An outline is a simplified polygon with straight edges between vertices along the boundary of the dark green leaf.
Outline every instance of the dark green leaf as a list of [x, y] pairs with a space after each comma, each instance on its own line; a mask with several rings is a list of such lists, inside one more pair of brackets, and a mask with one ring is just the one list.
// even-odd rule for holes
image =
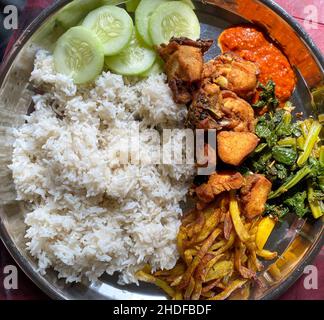
[[252, 161], [252, 165], [254, 169], [254, 171], [258, 172], [262, 172], [266, 169], [267, 163], [270, 159], [271, 159], [272, 155], [271, 151], [267, 151], [260, 155], [259, 158]]
[[309, 212], [310, 212], [309, 208], [305, 205], [305, 201], [307, 197], [307, 192], [305, 191], [301, 192], [298, 192], [296, 193], [292, 196], [288, 198], [284, 201], [284, 204], [288, 205], [288, 207], [300, 217], [302, 217]]
[[291, 148], [275, 146], [272, 150], [273, 158], [278, 162], [287, 165], [291, 166], [292, 165], [296, 162], [298, 156], [296, 151], [295, 150]]
[[288, 175], [288, 171], [284, 165], [280, 164], [276, 164], [275, 166], [277, 170], [277, 175], [279, 179], [283, 180], [287, 179]]
[[288, 208], [282, 205], [270, 204], [267, 203], [266, 205], [265, 212], [266, 215], [271, 215], [278, 218], [279, 220], [283, 218], [287, 213], [288, 215], [289, 210]]
[[275, 109], [279, 104], [279, 102], [275, 94], [275, 83], [271, 80], [265, 85], [259, 83], [258, 89], [259, 87], [262, 91], [260, 93], [259, 97], [259, 101], [253, 105], [253, 107], [258, 108], [268, 107], [270, 109]]

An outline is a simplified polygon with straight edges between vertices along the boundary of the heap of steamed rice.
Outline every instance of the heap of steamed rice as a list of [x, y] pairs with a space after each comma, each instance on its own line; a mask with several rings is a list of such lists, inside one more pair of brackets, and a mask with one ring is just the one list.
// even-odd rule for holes
[[[180, 223], [181, 210], [179, 202], [184, 200], [194, 171], [193, 165], [173, 165], [153, 164], [149, 162], [160, 157], [156, 145], [146, 129], [156, 127], [181, 128], [186, 114], [186, 108], [174, 103], [164, 75], [154, 75], [133, 84], [126, 84], [123, 77], [105, 71], [91, 86], [76, 86], [70, 78], [54, 72], [52, 55], [41, 50], [37, 53], [31, 79], [34, 86], [41, 88], [44, 94], [34, 96], [35, 110], [30, 116], [26, 116], [26, 123], [15, 131], [13, 159], [11, 167], [19, 199], [31, 203], [32, 210], [25, 215], [27, 247], [30, 253], [37, 259], [40, 273], [45, 273], [51, 266], [68, 282], [80, 281], [84, 277], [93, 282], [104, 273], [120, 272], [120, 283], [136, 282], [134, 273], [148, 263], [155, 269], [170, 269], [175, 265], [178, 257], [175, 241]], [[140, 163], [121, 163], [120, 157], [127, 155], [131, 144], [127, 130], [131, 133], [140, 132]]]

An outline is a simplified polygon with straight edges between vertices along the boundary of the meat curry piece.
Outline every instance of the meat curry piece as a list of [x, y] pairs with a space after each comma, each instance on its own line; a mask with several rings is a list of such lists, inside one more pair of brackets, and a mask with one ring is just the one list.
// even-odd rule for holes
[[196, 194], [199, 200], [204, 203], [209, 203], [213, 201], [215, 197], [223, 192], [233, 190], [237, 190], [241, 188], [244, 182], [244, 178], [240, 173], [233, 171], [224, 171], [220, 172], [216, 172], [210, 176], [208, 182], [203, 184], [196, 188]]
[[224, 118], [228, 119], [229, 123], [225, 128], [232, 131], [241, 132], [254, 132], [255, 126], [255, 122], [254, 111], [250, 104], [244, 100], [240, 98], [234, 93], [226, 90], [222, 92], [222, 107], [221, 109], [224, 114]]
[[224, 163], [229, 164], [235, 166], [239, 166], [250, 153], [254, 151], [257, 146], [259, 142], [259, 138], [255, 134], [248, 132], [221, 131], [217, 136], [217, 148], [219, 157]]
[[213, 83], [208, 80], [204, 80], [201, 85], [200, 89], [195, 93], [193, 101], [189, 108], [188, 113], [186, 126], [196, 129], [213, 129], [220, 130], [223, 128], [222, 121], [225, 114], [221, 111], [222, 99], [222, 93], [219, 86]]
[[202, 77], [212, 79], [213, 82], [219, 85], [221, 89], [233, 91], [235, 93], [240, 97], [247, 100], [252, 98], [256, 91], [259, 71], [257, 67], [254, 63], [247, 61], [232, 53], [226, 53], [211, 60], [204, 65]]
[[187, 104], [191, 101], [193, 92], [199, 87], [202, 76], [204, 62], [203, 57], [204, 53], [210, 48], [213, 42], [212, 40], [201, 40], [195, 41], [185, 38], [172, 38], [168, 45], [162, 44], [158, 49], [159, 54], [165, 62], [164, 68], [168, 78], [168, 83], [173, 93], [175, 103]]
[[266, 202], [268, 198], [269, 193], [271, 192], [272, 184], [265, 176], [258, 174], [254, 174], [246, 177], [244, 185], [240, 192], [241, 201], [243, 212], [247, 218], [251, 219], [264, 213], [265, 207]]
[[187, 125], [190, 127], [200, 129], [212, 129], [221, 130], [223, 129], [240, 132], [254, 132], [255, 126], [255, 122], [254, 111], [250, 104], [244, 100], [240, 98], [233, 92], [226, 90], [222, 91], [218, 85], [212, 83], [208, 80], [204, 80], [200, 88], [196, 93], [193, 101], [189, 108], [187, 120]]

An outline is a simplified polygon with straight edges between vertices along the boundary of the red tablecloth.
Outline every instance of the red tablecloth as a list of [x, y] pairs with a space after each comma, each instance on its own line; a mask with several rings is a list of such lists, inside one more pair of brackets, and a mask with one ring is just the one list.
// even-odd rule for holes
[[[276, 2], [289, 12], [309, 33], [320, 49], [324, 52], [324, 0], [277, 0]], [[19, 286], [17, 290], [5, 290], [2, 285], [4, 276], [2, 271], [6, 265], [14, 265], [14, 262], [0, 241], [0, 300], [11, 299], [21, 299], [25, 300], [44, 299], [48, 299], [24, 274], [20, 269], [17, 277]], [[292, 300], [301, 299], [305, 300], [314, 299], [319, 299], [324, 300], [324, 249], [314, 262], [314, 264], [318, 269], [319, 273], [318, 284], [318, 290], [306, 290], [304, 287], [304, 275], [280, 298], [283, 300]], [[27, 20], [29, 21], [38, 14], [42, 9], [47, 7], [53, 0], [28, 0], [26, 5], [25, 12], [20, 19], [20, 25], [24, 25]], [[307, 19], [314, 21], [313, 25], [306, 21]]]

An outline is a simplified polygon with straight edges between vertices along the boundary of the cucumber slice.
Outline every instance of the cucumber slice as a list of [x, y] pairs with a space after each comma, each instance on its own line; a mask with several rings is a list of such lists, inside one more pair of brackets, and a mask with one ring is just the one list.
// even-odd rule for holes
[[146, 71], [151, 68], [155, 61], [156, 57], [156, 52], [144, 46], [136, 33], [134, 32], [132, 39], [129, 45], [124, 49], [118, 55], [114, 56], [107, 56], [105, 59], [105, 64], [109, 69], [118, 74], [125, 75], [138, 75]]
[[128, 13], [124, 9], [114, 6], [103, 6], [89, 13], [84, 20], [82, 25], [95, 33], [103, 44], [104, 52], [105, 55], [114, 55], [118, 53], [127, 46], [131, 39], [133, 31], [133, 22], [131, 18]]
[[135, 12], [140, 2], [140, 0], [128, 0], [126, 3], [126, 10], [129, 12]]
[[197, 40], [200, 36], [200, 26], [199, 21], [196, 15], [192, 9], [186, 4], [182, 2], [178, 1], [170, 1], [162, 4], [156, 8], [151, 17], [149, 23], [149, 29], [152, 41], [155, 45], [159, 45], [163, 43], [168, 43], [172, 37], [185, 37], [189, 38], [193, 40]]
[[102, 5], [102, 0], [74, 0], [67, 5], [57, 14], [56, 19], [56, 23], [61, 26], [66, 30], [72, 27], [77, 25], [91, 10], [93, 10]]
[[66, 32], [58, 39], [54, 52], [54, 63], [56, 71], [69, 76], [72, 77], [76, 84], [82, 84], [94, 80], [102, 71], [104, 63], [104, 54], [102, 44], [95, 34], [89, 30], [81, 26], [77, 26], [70, 29]]
[[151, 16], [156, 8], [163, 3], [165, 3], [165, 0], [141, 0], [135, 12], [135, 22], [136, 28], [139, 34], [144, 41], [148, 46], [152, 46], [153, 44], [149, 31], [149, 21]]

